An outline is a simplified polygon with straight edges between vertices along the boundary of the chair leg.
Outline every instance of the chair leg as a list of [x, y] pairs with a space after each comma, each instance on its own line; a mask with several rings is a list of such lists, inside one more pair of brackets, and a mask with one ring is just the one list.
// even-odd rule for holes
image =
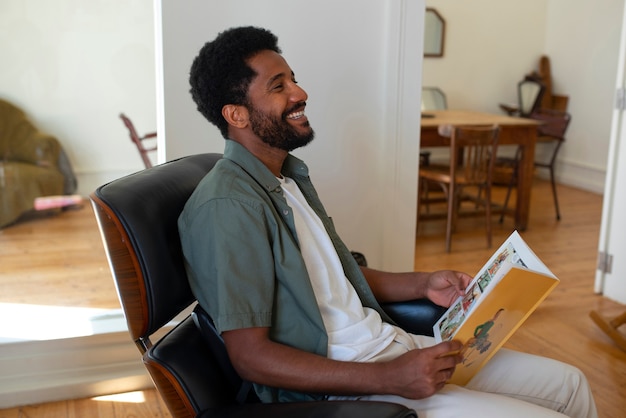
[[456, 188], [450, 187], [448, 190], [448, 205], [447, 209], [448, 211], [447, 215], [446, 232], [446, 252], [449, 253], [451, 252], [451, 237], [454, 224], [456, 223], [454, 218], [455, 218], [457, 199], [457, 193]]
[[513, 175], [512, 173], [512, 178], [509, 183], [505, 197], [499, 222], [499, 223], [503, 223], [505, 213], [508, 207], [508, 204], [511, 194], [514, 183]]
[[560, 215], [560, 211], [558, 202], [557, 191], [556, 183], [554, 173], [554, 169], [553, 165], [550, 165], [549, 170], [550, 170], [550, 174], [552, 189], [555, 207], [556, 213], [556, 217], [557, 221], [560, 221], [561, 217]]
[[422, 195], [424, 198], [424, 202], [426, 206], [426, 213], [430, 213], [429, 196], [429, 184], [428, 180], [424, 179], [421, 181], [422, 190], [423, 188]]
[[513, 187], [517, 187], [516, 186], [518, 182], [519, 170], [519, 165], [521, 161], [523, 154], [522, 146], [517, 148], [517, 149], [512, 163], [506, 165], [511, 165], [512, 171], [511, 176], [504, 201], [500, 218], [498, 223], [503, 223], [504, 217], [506, 212]]
[[452, 234], [456, 232], [457, 231], [458, 219], [458, 214], [461, 208], [463, 198], [461, 192], [460, 188], [455, 192], [454, 199], [454, 206], [452, 214], [451, 233]]
[[419, 179], [418, 180], [417, 202], [416, 217], [416, 233], [419, 231], [420, 215], [421, 208], [423, 203], [422, 200], [422, 190], [423, 180]]
[[482, 197], [483, 186], [478, 186], [478, 189], [475, 202], [475, 208], [478, 208], [480, 204]]
[[487, 245], [490, 249], [492, 245], [492, 228], [491, 221], [492, 223], [491, 216], [491, 190], [489, 184], [485, 188], [485, 205], [486, 223], [487, 241]]
[[512, 190], [515, 186], [517, 182], [518, 172], [517, 164], [512, 169], [511, 178], [508, 186], [499, 221], [499, 223], [503, 223], [504, 218], [507, 208], [508, 210], [508, 205], [510, 198]]

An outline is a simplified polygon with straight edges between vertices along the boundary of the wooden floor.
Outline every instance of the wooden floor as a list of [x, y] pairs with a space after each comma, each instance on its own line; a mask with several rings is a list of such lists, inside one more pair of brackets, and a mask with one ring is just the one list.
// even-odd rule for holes
[[[558, 359], [577, 366], [588, 376], [601, 418], [623, 418], [626, 414], [626, 353], [620, 350], [588, 317], [589, 311], [596, 310], [610, 317], [623, 313], [626, 307], [595, 294], [593, 290], [601, 216], [602, 196], [559, 185], [558, 193], [561, 209], [562, 221], [556, 221], [549, 182], [537, 180], [533, 187], [529, 226], [521, 235], [534, 251], [560, 280], [560, 284], [507, 343], [509, 348]], [[492, 253], [514, 229], [513, 220], [507, 217], [501, 225], [494, 217], [493, 248], [486, 248], [484, 218], [461, 218], [456, 232], [453, 237], [451, 254], [447, 254], [444, 247], [445, 221], [426, 221], [418, 227], [415, 262], [416, 270], [431, 270], [448, 266], [475, 275]], [[498, 190], [494, 201], [502, 197], [502, 190]]]
[[[548, 183], [537, 181], [534, 187], [529, 228], [521, 235], [560, 279], [560, 284], [508, 343], [508, 347], [563, 360], [577, 366], [586, 373], [595, 395], [600, 418], [623, 418], [626, 405], [626, 353], [620, 350], [589, 320], [588, 311], [595, 309], [609, 316], [621, 313], [626, 307], [594, 294], [593, 289], [602, 200], [601, 196], [566, 187], [559, 188], [563, 218], [559, 223], [555, 219]], [[106, 308], [120, 308], [116, 296], [91, 208], [86, 204], [81, 208], [62, 212], [53, 216], [39, 216], [0, 230], [0, 284], [2, 288], [0, 303], [19, 303]], [[457, 232], [454, 236], [452, 254], [444, 253], [444, 221], [430, 221], [421, 225], [417, 234], [415, 264], [418, 270], [452, 268], [475, 273], [513, 229], [512, 219], [506, 219], [501, 226], [494, 219], [494, 248], [486, 248], [483, 224], [481, 218], [465, 218], [460, 221]], [[0, 410], [0, 418], [37, 417], [82, 417], [105, 418], [140, 417], [170, 417], [165, 406], [153, 390], [139, 393], [144, 401], [82, 399]]]
[[94, 215], [89, 202], [82, 205], [57, 213], [43, 213], [29, 217], [21, 222], [0, 230], [0, 281], [2, 290], [1, 303], [29, 304], [55, 306], [115, 309], [120, 308]]

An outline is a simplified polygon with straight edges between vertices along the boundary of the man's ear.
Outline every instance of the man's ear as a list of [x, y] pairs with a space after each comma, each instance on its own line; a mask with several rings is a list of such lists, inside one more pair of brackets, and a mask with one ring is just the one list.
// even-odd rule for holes
[[239, 105], [229, 104], [222, 107], [222, 114], [226, 121], [231, 125], [237, 128], [245, 128], [248, 123], [248, 111], [246, 107]]

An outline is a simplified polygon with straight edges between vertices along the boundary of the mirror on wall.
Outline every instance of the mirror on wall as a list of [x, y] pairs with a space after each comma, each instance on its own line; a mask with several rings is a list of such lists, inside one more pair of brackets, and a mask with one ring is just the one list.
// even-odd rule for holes
[[424, 57], [442, 57], [444, 48], [445, 25], [445, 21], [435, 8], [426, 8], [425, 16], [424, 35]]

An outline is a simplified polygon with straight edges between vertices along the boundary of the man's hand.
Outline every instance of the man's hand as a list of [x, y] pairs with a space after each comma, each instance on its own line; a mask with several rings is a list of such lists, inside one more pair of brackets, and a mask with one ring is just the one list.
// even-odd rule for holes
[[390, 386], [389, 392], [410, 399], [421, 399], [429, 397], [439, 391], [451, 377], [457, 364], [462, 361], [462, 357], [459, 353], [463, 345], [457, 341], [448, 341], [427, 348], [412, 350], [388, 363], [394, 377], [390, 377], [388, 381]]
[[472, 277], [465, 273], [449, 270], [442, 270], [431, 273], [428, 277], [425, 284], [425, 296], [433, 302], [441, 306], [449, 307], [458, 297], [464, 295], [466, 288], [472, 279]]

